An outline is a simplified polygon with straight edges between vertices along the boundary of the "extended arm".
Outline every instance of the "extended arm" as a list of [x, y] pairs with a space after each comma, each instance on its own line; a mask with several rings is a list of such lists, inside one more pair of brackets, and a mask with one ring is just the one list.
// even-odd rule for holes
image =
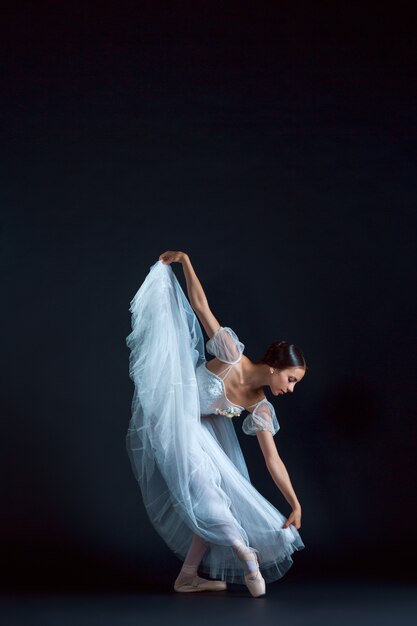
[[191, 305], [210, 339], [218, 328], [219, 330], [220, 324], [211, 311], [203, 288], [195, 272], [189, 257], [187, 253], [180, 251], [167, 251], [159, 256], [165, 263], [180, 262], [182, 265], [186, 281], [188, 296]]
[[301, 507], [294, 490], [287, 470], [283, 462], [278, 453], [272, 433], [266, 430], [256, 432], [258, 441], [265, 459], [266, 465], [275, 483], [287, 501], [294, 510], [284, 525], [285, 528], [292, 522], [296, 528], [301, 528]]
[[[200, 310], [206, 307], [208, 308], [208, 302], [203, 288], [200, 281], [195, 272], [188, 254], [182, 252], [181, 262], [186, 280], [188, 296], [191, 304], [194, 310]], [[218, 326], [214, 329], [215, 331]]]

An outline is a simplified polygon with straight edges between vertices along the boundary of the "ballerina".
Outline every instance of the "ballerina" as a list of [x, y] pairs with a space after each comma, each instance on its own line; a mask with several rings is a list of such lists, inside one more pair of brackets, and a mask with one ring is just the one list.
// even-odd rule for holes
[[[221, 325], [211, 311], [205, 293], [186, 252], [169, 250], [161, 254], [131, 302], [132, 331], [125, 340], [130, 349], [129, 372], [135, 386], [132, 402], [132, 413], [126, 440], [133, 471], [139, 484], [147, 513], [156, 530], [183, 564], [173, 586], [176, 592], [217, 591], [227, 589], [227, 582], [245, 584], [253, 597], [266, 595], [266, 583], [281, 578], [292, 565], [291, 553], [305, 547], [298, 531], [301, 526], [301, 507], [284, 464], [278, 453], [273, 437], [280, 428], [273, 405], [267, 400], [262, 388], [269, 387], [274, 396], [294, 391], [296, 384], [304, 377], [307, 367], [303, 354], [297, 347], [284, 341], [272, 343], [257, 364], [244, 355], [244, 345], [230, 327]], [[293, 510], [287, 518], [259, 493], [252, 484], [232, 421], [245, 410], [249, 413], [242, 422], [243, 433], [256, 435], [270, 475]], [[188, 301], [170, 266], [175, 261], [182, 265], [187, 285]], [[215, 358], [206, 361], [201, 324], [209, 337], [205, 350]], [[198, 570], [213, 579], [199, 577]]]

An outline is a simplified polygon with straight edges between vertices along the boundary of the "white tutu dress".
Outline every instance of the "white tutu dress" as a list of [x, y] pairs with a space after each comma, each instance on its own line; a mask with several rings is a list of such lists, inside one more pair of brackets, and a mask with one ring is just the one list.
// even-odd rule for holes
[[[240, 541], [257, 550], [261, 573], [267, 583], [281, 578], [292, 565], [291, 553], [305, 547], [296, 528], [292, 525], [285, 529], [280, 528], [287, 518], [252, 486], [232, 420], [245, 409], [228, 401], [222, 378], [207, 370], [202, 331], [199, 322], [170, 265], [157, 260], [131, 302], [132, 331], [125, 340], [130, 349], [129, 373], [135, 385], [132, 403], [132, 413], [126, 439], [127, 449], [135, 476], [139, 484], [147, 513], [154, 527], [173, 552], [183, 561], [195, 533], [210, 545], [198, 569], [212, 578], [245, 585], [243, 568], [232, 547], [233, 542]], [[240, 359], [245, 347], [230, 327], [220, 327], [206, 344], [207, 351], [228, 365], [226, 374]], [[245, 433], [254, 435], [258, 430], [269, 429], [274, 435], [279, 428], [273, 405], [265, 399], [255, 405], [241, 425]]]

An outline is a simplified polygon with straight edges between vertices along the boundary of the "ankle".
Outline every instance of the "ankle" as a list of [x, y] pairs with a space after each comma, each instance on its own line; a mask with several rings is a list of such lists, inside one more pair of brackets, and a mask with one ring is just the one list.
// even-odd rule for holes
[[185, 562], [182, 566], [180, 574], [181, 573], [191, 575], [196, 574], [198, 569], [198, 567], [197, 565], [193, 565], [185, 564]]
[[256, 575], [259, 569], [258, 558], [257, 560], [256, 550], [248, 546], [241, 542], [238, 542], [232, 545], [237, 557], [241, 562], [246, 574]]
[[242, 542], [236, 542], [232, 546], [237, 556], [240, 560], [252, 560], [255, 559], [253, 555], [254, 551], [253, 549]]

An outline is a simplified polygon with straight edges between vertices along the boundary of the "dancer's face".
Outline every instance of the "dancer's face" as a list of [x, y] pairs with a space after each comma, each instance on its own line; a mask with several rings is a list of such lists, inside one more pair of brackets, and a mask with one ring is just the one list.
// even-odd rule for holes
[[273, 374], [271, 374], [271, 381], [270, 386], [271, 390], [274, 395], [281, 395], [288, 392], [293, 392], [295, 385], [305, 376], [305, 369], [298, 367], [292, 367], [282, 370], [275, 369]]

